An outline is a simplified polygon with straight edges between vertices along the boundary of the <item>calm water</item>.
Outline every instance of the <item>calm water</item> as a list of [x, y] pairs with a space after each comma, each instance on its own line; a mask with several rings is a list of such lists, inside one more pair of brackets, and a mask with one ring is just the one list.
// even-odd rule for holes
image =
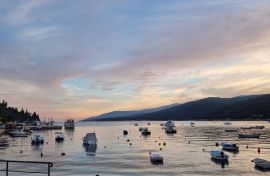
[[[257, 157], [270, 160], [270, 125], [266, 122], [234, 122], [230, 127], [235, 127], [261, 125], [265, 125], [266, 129], [260, 130], [262, 134], [261, 139], [243, 139], [239, 140], [235, 133], [225, 133], [223, 122], [196, 122], [195, 127], [191, 128], [188, 122], [176, 122], [177, 130], [177, 134], [173, 135], [167, 135], [159, 124], [162, 122], [151, 122], [150, 126], [145, 122], [89, 122], [85, 123], [77, 123], [75, 131], [66, 130], [62, 130], [66, 138], [63, 143], [56, 143], [54, 139], [54, 131], [33, 132], [43, 135], [47, 144], [36, 146], [31, 146], [31, 137], [23, 138], [11, 138], [10, 146], [4, 149], [0, 149], [0, 159], [32, 160], [39, 161], [51, 161], [55, 164], [51, 171], [53, 176], [74, 175], [133, 175], [238, 175], [270, 175], [270, 172], [262, 172], [255, 169], [251, 160]], [[215, 146], [215, 142], [223, 142], [221, 141], [234, 142], [240, 145], [240, 152], [237, 154], [226, 152], [229, 156], [229, 165], [222, 166], [212, 161], [208, 152], [203, 152], [202, 149], [208, 151], [212, 149], [222, 149]], [[98, 139], [98, 146], [96, 150], [92, 148], [85, 148], [82, 144], [82, 137], [88, 132], [92, 132], [95, 131]], [[158, 151], [164, 156], [164, 165], [152, 165], [149, 160], [149, 152]], [[141, 137], [138, 128], [146, 125], [153, 134], [149, 137]], [[121, 135], [123, 128], [132, 131], [126, 136]], [[261, 153], [256, 152], [258, 147], [261, 147]], [[21, 166], [14, 165], [10, 167], [20, 168]], [[66, 156], [61, 156], [62, 151], [66, 153]], [[140, 126], [134, 126], [134, 123], [138, 123]], [[41, 165], [39, 170], [45, 170]], [[163, 142], [166, 142], [166, 146], [162, 146]], [[42, 152], [44, 156], [41, 158], [40, 153]], [[130, 138], [130, 142], [125, 141]], [[2, 171], [0, 175], [5, 175]], [[249, 148], [245, 148], [248, 144]], [[23, 153], [19, 152], [23, 149]], [[31, 168], [34, 170], [38, 168]]]

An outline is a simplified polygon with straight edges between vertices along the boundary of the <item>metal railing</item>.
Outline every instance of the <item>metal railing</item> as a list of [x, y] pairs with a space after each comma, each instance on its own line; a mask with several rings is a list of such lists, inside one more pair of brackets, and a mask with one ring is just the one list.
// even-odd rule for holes
[[[0, 160], [0, 163], [3, 162], [1, 163], [5, 162], [6, 164], [6, 165], [5, 169], [0, 169], [0, 173], [2, 171], [6, 172], [6, 176], [10, 175], [9, 174], [9, 172], [23, 173], [36, 174], [48, 174], [46, 175], [50, 176], [50, 168], [53, 167], [53, 163], [51, 162], [46, 162], [30, 161], [24, 161], [8, 160]], [[46, 172], [44, 171], [34, 171], [18, 170], [13, 170], [15, 169], [10, 170], [9, 167], [9, 163], [14, 163], [31, 164], [40, 164], [47, 165], [48, 167]]]

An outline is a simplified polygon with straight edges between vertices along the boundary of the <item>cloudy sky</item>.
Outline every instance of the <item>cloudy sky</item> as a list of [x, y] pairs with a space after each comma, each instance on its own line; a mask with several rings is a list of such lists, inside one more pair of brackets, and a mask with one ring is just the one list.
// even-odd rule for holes
[[179, 103], [211, 96], [229, 97], [241, 95], [269, 93], [270, 87], [270, 1], [226, 0], [222, 1], [204, 0], [197, 1], [187, 0], [180, 1], [150, 0], [117, 0], [113, 1], [89, 0], [76, 1], [58, 0], [0, 0], [0, 98], [8, 101], [10, 106], [25, 107], [32, 111], [36, 111], [43, 117], [53, 117], [60, 120], [69, 117], [80, 119], [106, 112], [116, 110], [129, 110], [155, 107], [175, 103]]

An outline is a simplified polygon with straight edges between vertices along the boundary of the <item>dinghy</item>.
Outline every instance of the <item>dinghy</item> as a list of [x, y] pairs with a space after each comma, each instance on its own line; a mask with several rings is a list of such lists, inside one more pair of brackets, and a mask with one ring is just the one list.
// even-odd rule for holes
[[43, 144], [44, 142], [44, 140], [42, 136], [38, 135], [34, 135], [31, 140], [31, 143], [34, 144]]
[[220, 162], [228, 162], [228, 160], [229, 156], [222, 151], [216, 150], [212, 150], [209, 152], [212, 158], [213, 159]]
[[260, 136], [260, 134], [238, 134], [238, 137], [241, 138], [259, 138]]
[[221, 143], [221, 145], [223, 150], [234, 151], [239, 151], [239, 147], [235, 144], [225, 143]]
[[255, 167], [259, 168], [260, 169], [266, 170], [270, 170], [270, 161], [269, 161], [262, 159], [257, 158], [251, 161], [255, 163]]
[[150, 160], [152, 164], [163, 164], [163, 157], [158, 153], [152, 153], [150, 156]]

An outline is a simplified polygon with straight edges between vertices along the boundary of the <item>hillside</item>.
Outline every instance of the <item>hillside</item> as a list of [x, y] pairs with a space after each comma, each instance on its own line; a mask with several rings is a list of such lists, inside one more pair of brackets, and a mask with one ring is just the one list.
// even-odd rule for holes
[[131, 116], [121, 117], [116, 117], [108, 119], [101, 119], [104, 120], [166, 120], [170, 119], [175, 120], [223, 120], [230, 117], [230, 120], [244, 120], [261, 119], [265, 119], [269, 118], [270, 112], [270, 94], [266, 94], [262, 95], [240, 96], [231, 98], [227, 98], [211, 97], [189, 102], [172, 107], [164, 109], [159, 111], [143, 114], [139, 114]]
[[39, 116], [36, 112], [32, 113], [28, 112], [27, 110], [21, 109], [20, 111], [15, 107], [8, 107], [8, 103], [7, 102], [3, 100], [1, 104], [0, 102], [0, 121], [4, 122], [11, 121], [23, 122], [28, 121], [39, 121]]
[[93, 117], [89, 117], [81, 121], [95, 121], [104, 120], [108, 120], [116, 118], [118, 119], [123, 118], [125, 119], [127, 117], [136, 116], [144, 114], [152, 113], [155, 112], [169, 108], [177, 106], [179, 104], [170, 104], [172, 105], [168, 105], [155, 108], [139, 110], [129, 111], [115, 111], [103, 114]]

